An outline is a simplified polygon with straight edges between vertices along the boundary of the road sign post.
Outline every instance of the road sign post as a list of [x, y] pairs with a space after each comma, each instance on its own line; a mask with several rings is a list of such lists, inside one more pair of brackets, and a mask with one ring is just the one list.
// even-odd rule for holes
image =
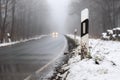
[[10, 33], [7, 33], [8, 41], [9, 42], [11, 42], [11, 37]]
[[74, 39], [76, 43], [77, 41], [76, 37], [77, 35], [77, 29], [75, 29], [74, 32]]
[[86, 58], [90, 56], [89, 51], [89, 33], [88, 35], [89, 29], [89, 10], [87, 8], [81, 11], [81, 59], [82, 59]]

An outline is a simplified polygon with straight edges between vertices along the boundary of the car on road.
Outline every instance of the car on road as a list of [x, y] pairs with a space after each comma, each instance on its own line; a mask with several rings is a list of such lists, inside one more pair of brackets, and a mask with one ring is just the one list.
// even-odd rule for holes
[[57, 38], [59, 34], [58, 32], [52, 32], [51, 35], [53, 38]]

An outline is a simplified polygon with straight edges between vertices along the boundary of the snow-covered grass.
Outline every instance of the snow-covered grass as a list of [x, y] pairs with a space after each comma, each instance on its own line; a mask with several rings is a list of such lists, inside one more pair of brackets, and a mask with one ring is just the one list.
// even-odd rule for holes
[[26, 42], [32, 40], [36, 40], [41, 38], [47, 35], [40, 35], [42, 36], [37, 36], [33, 38], [27, 39], [22, 40], [22, 38], [20, 41], [10, 42], [6, 43], [2, 43], [1, 42], [0, 47], [12, 45], [23, 42]]
[[[68, 63], [69, 70], [69, 74], [67, 76], [66, 80], [120, 80], [120, 42], [114, 41], [105, 41], [98, 39], [90, 39], [89, 43], [92, 48], [91, 49], [91, 54], [93, 58], [91, 59], [86, 59], [82, 60], [80, 59], [80, 55], [75, 56], [70, 59]], [[97, 64], [96, 62], [97, 60]]]

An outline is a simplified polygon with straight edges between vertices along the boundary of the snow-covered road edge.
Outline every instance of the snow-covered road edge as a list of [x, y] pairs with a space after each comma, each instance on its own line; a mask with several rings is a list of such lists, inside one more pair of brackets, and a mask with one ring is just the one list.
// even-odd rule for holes
[[[120, 47], [120, 42], [109, 41], [105, 41], [98, 39], [90, 39], [89, 41], [89, 45], [92, 47], [91, 50], [92, 59], [86, 59], [82, 60], [80, 59], [80, 55], [74, 55], [73, 57], [69, 59], [68, 63], [62, 66], [62, 70], [67, 70], [66, 72], [62, 74], [58, 73], [58, 77], [62, 77], [62, 79], [69, 80], [119, 80], [120, 78], [119, 73], [120, 75], [120, 49], [119, 45]], [[68, 35], [72, 38], [74, 38], [74, 36], [72, 36]], [[77, 47], [75, 51], [78, 51], [78, 49]], [[78, 39], [80, 39], [79, 36]]]
[[5, 43], [0, 44], [0, 48], [1, 47], [12, 45], [17, 44], [23, 42], [27, 42], [28, 41], [40, 39], [45, 36], [48, 36], [46, 35], [40, 35], [42, 36], [37, 36], [33, 38], [27, 39], [22, 40], [13, 42]]

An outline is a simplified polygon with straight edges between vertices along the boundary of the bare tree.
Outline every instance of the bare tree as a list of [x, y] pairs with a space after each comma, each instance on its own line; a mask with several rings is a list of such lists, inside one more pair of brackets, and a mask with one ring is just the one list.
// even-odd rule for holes
[[[1, 13], [2, 9], [1, 6], [2, 8], [2, 4], [1, 0], [0, 1], [0, 33], [1, 33], [2, 30], [1, 31], [2, 25], [2, 11]], [[0, 35], [0, 39], [0, 43], [2, 43], [1, 39], [2, 40], [1, 34]]]
[[5, 35], [6, 25], [7, 16], [8, 8], [8, 4], [9, 0], [5, 0], [5, 9], [3, 21], [1, 29], [1, 43], [3, 43]]
[[30, 1], [26, 0], [0, 0], [0, 40], [2, 44], [4, 40], [8, 41], [7, 40], [8, 37], [7, 37], [6, 33], [10, 33], [10, 39], [11, 37], [12, 41], [21, 40], [19, 39], [24, 39], [36, 36], [37, 35], [41, 35], [42, 33], [46, 33], [48, 31], [49, 25], [47, 24], [48, 20], [48, 8], [46, 0], [42, 1], [44, 0], [28, 0]]
[[[80, 13], [82, 9], [87, 8], [89, 9], [90, 13], [90, 34], [94, 37], [98, 37], [100, 36], [102, 32], [106, 31], [107, 29], [111, 29], [115, 27], [120, 26], [120, 13], [119, 9], [120, 9], [119, 3], [120, 5], [120, 0], [79, 0], [75, 1], [73, 0], [73, 2], [71, 4], [70, 12], [70, 16], [72, 21], [78, 21], [77, 23], [75, 22], [71, 24], [69, 21], [68, 24], [73, 25], [73, 29], [75, 26], [79, 26], [80, 28]], [[75, 17], [74, 18], [71, 16], [76, 16], [74, 15], [77, 15], [76, 19]], [[70, 22], [70, 19], [69, 20]]]
[[16, 0], [12, 0], [12, 18], [11, 31], [11, 39], [13, 42], [14, 38], [14, 33], [15, 21], [15, 8]]

